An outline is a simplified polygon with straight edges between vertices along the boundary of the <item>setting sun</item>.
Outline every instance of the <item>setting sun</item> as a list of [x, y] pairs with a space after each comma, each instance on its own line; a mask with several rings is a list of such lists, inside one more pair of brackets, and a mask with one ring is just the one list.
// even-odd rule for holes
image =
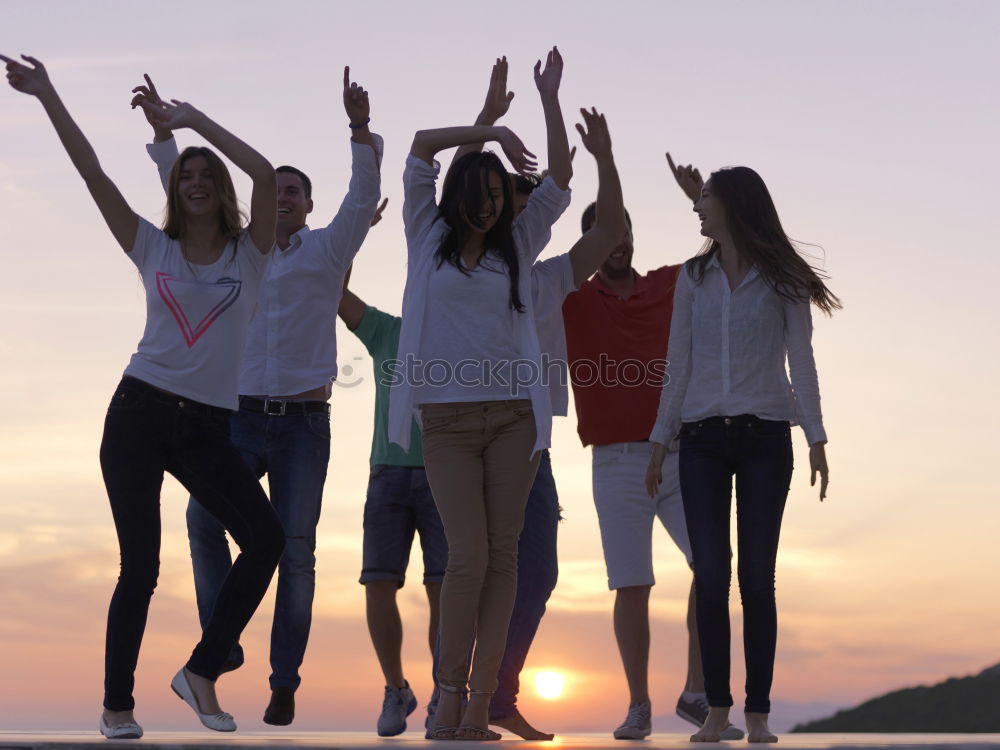
[[561, 696], [563, 692], [565, 684], [565, 678], [562, 673], [553, 671], [541, 671], [536, 674], [535, 681], [535, 685], [536, 691], [540, 697], [549, 700], [553, 700]]

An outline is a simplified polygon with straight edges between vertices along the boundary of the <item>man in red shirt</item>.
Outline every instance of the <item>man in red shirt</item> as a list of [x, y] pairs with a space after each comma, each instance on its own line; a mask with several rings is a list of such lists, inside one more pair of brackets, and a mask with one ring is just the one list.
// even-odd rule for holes
[[[615, 739], [642, 739], [651, 733], [651, 709], [648, 690], [649, 625], [648, 600], [654, 580], [652, 564], [652, 527], [657, 516], [691, 565], [691, 553], [681, 498], [676, 451], [669, 454], [663, 463], [663, 482], [656, 497], [649, 498], [643, 482], [652, 446], [648, 440], [656, 418], [664, 375], [675, 284], [682, 265], [667, 265], [640, 276], [633, 268], [631, 221], [626, 212], [630, 230], [594, 276], [566, 298], [563, 309], [570, 372], [578, 420], [578, 432], [584, 446], [591, 445], [593, 487], [610, 587], [615, 592], [614, 628], [630, 692], [628, 716], [614, 732]], [[677, 714], [700, 728], [707, 713], [695, 618], [692, 586], [688, 607], [688, 672], [685, 688], [677, 703]], [[583, 214], [582, 229], [585, 233], [594, 222], [594, 203]], [[730, 725], [722, 739], [741, 739], [744, 733]]]

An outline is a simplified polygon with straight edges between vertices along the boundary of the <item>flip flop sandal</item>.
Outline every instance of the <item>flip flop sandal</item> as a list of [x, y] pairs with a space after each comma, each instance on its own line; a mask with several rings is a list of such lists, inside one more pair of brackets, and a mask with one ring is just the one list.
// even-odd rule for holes
[[494, 731], [477, 727], [467, 726], [459, 726], [455, 732], [454, 739], [464, 741], [496, 741], [501, 740], [501, 735]]
[[438, 727], [427, 732], [426, 738], [432, 740], [452, 740], [456, 739], [457, 727]]

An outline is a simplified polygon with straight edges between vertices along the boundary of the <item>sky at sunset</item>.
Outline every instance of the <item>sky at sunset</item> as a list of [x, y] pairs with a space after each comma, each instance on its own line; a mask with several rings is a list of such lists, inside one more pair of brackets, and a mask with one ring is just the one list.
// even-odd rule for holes
[[[805, 439], [794, 430], [797, 466], [785, 516], [777, 575], [780, 626], [772, 727], [779, 729], [895, 688], [967, 674], [999, 662], [1000, 493], [993, 470], [1000, 420], [996, 242], [1000, 116], [997, 86], [1000, 4], [988, 2], [511, 2], [489, 5], [460, 2], [129, 2], [1, 3], [0, 54], [38, 56], [112, 178], [137, 212], [158, 224], [165, 200], [144, 146], [152, 134], [141, 113], [129, 110], [130, 90], [149, 72], [164, 96], [190, 101], [278, 164], [297, 164], [313, 177], [316, 227], [329, 221], [347, 186], [350, 152], [340, 90], [343, 65], [370, 91], [373, 129], [385, 138], [382, 193], [390, 199], [384, 222], [372, 230], [356, 262], [351, 287], [369, 303], [398, 314], [405, 276], [401, 176], [412, 133], [421, 128], [471, 123], [480, 108], [495, 56], [507, 55], [515, 98], [506, 122], [545, 163], [544, 124], [530, 69], [556, 43], [566, 60], [561, 99], [573, 143], [581, 105], [606, 112], [635, 234], [635, 265], [640, 271], [685, 260], [701, 246], [696, 218], [669, 175], [663, 152], [709, 170], [744, 163], [764, 176], [787, 230], [826, 271], [846, 308], [829, 319], [813, 314], [832, 483], [826, 503], [809, 484]], [[137, 274], [109, 233], [37, 102], [4, 86], [0, 94], [0, 567], [0, 729], [75, 729], [95, 726], [101, 705], [105, 614], [117, 574], [117, 543], [97, 459], [106, 404], [143, 330], [144, 299]], [[319, 532], [315, 616], [298, 701], [297, 729], [375, 729], [383, 682], [366, 630], [360, 573], [361, 529], [374, 396], [370, 360], [361, 344], [339, 324], [341, 386], [333, 389], [332, 455]], [[629, 702], [611, 625], [611, 606], [590, 485], [590, 454], [579, 445], [572, 416], [554, 421], [552, 460], [565, 520], [559, 528], [560, 578], [524, 673], [521, 711], [545, 730], [611, 731]], [[192, 729], [191, 714], [167, 686], [197, 640], [198, 626], [183, 515], [187, 493], [170, 477], [164, 482], [162, 565], [137, 674], [137, 716], [147, 729]], [[691, 573], [661, 527], [654, 532], [657, 585], [652, 594], [651, 691], [657, 729], [680, 732], [682, 723], [668, 717], [683, 683], [685, 648], [684, 612]], [[221, 703], [245, 729], [263, 729], [273, 588], [244, 635], [248, 664], [218, 682]], [[400, 596], [405, 628], [404, 665], [421, 704], [431, 693], [419, 548]], [[574, 164], [573, 200], [543, 257], [568, 249], [579, 234], [579, 215], [597, 192], [594, 162], [582, 149]], [[540, 669], [565, 673], [566, 689], [557, 701], [536, 696], [531, 677]], [[743, 702], [738, 593], [734, 592], [734, 694]], [[248, 179], [234, 172], [239, 195], [249, 197]], [[180, 146], [201, 142], [191, 131], [178, 132]]]

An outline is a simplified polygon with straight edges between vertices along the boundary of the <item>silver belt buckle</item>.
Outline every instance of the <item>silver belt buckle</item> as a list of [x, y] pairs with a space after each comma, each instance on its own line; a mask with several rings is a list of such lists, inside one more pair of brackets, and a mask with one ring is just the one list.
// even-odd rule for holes
[[285, 416], [286, 414], [287, 402], [279, 400], [272, 400], [266, 398], [264, 402], [264, 414], [270, 416]]

